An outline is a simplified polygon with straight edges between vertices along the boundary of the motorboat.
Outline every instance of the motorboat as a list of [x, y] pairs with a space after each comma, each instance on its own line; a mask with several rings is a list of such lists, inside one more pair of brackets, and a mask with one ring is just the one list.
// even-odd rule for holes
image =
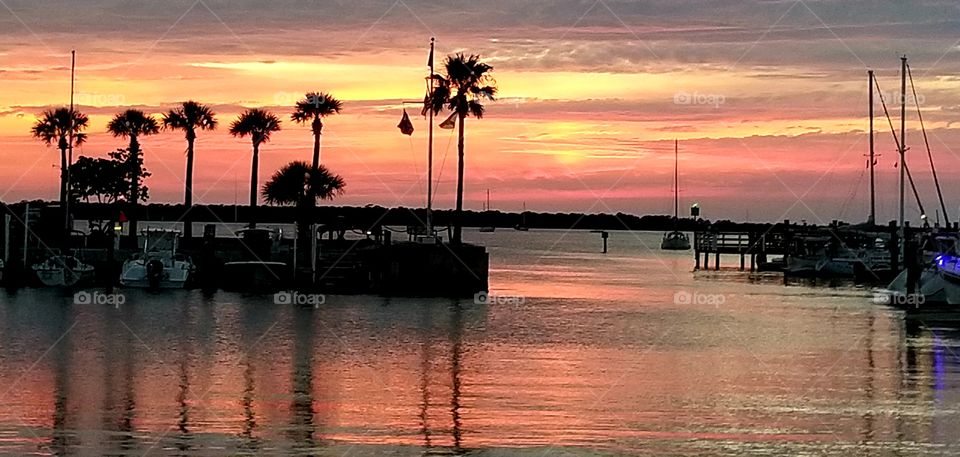
[[53, 287], [71, 287], [88, 281], [93, 279], [95, 271], [94, 267], [83, 262], [73, 255], [66, 255], [56, 254], [48, 257], [44, 260], [33, 265], [32, 268], [37, 278], [44, 286]]
[[672, 231], [664, 234], [661, 244], [661, 250], [689, 250], [691, 247], [690, 241], [686, 233], [679, 231]]
[[143, 251], [124, 263], [122, 267], [120, 282], [124, 287], [162, 289], [173, 289], [186, 287], [194, 270], [194, 265], [190, 258], [177, 252], [180, 235], [179, 231], [159, 229], [143, 230], [144, 247]]

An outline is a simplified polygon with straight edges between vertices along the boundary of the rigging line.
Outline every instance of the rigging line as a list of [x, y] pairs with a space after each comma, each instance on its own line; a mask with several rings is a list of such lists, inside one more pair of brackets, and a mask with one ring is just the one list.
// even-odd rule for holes
[[925, 210], [920, 200], [920, 198], [909, 168], [904, 161], [904, 169], [907, 175], [911, 187], [917, 203], [921, 216], [925, 216], [926, 214]]
[[896, 129], [892, 123], [892, 120], [890, 116], [878, 82], [875, 77], [874, 81], [877, 91], [884, 113], [890, 127], [897, 149], [898, 153], [901, 148], [899, 139], [896, 133]]
[[418, 191], [420, 194], [424, 194], [423, 187], [423, 182], [421, 170], [419, 167], [419, 162], [417, 159], [418, 153], [415, 148], [412, 140], [412, 136], [408, 137], [411, 153], [413, 164], [415, 171], [415, 176], [421, 176], [417, 180]]
[[857, 195], [864, 176], [867, 169], [861, 169], [861, 171], [856, 182], [854, 184], [851, 189], [846, 200], [841, 204], [840, 211], [838, 215], [838, 219], [842, 219], [845, 212], [849, 203], [854, 200]]
[[436, 196], [442, 176], [444, 168], [450, 149], [450, 147], [455, 130], [451, 130], [447, 145], [444, 154], [438, 174], [434, 188], [434, 197]]
[[[877, 80], [875, 77], [874, 82], [876, 86], [878, 95], [893, 136], [898, 152], [902, 150], [899, 139], [896, 134], [896, 130], [892, 123], [892, 120], [890, 116]], [[903, 160], [904, 171], [905, 171], [908, 177], [921, 214], [924, 216], [925, 212], [915, 185], [912, 176], [909, 171], [906, 160]]]
[[949, 226], [949, 217], [945, 205], [937, 173], [935, 167], [924, 124], [917, 94], [912, 76], [912, 72], [908, 63], [907, 68], [907, 72], [910, 79], [911, 88], [914, 96], [919, 120], [928, 157], [931, 168], [933, 178], [939, 201], [942, 213], [943, 211], [945, 222], [946, 220]]

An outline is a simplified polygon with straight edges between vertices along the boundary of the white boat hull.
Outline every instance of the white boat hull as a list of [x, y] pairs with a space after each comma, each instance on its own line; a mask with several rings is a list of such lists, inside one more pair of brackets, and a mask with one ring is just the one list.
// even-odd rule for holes
[[125, 287], [138, 288], [179, 289], [186, 287], [192, 270], [192, 264], [185, 261], [175, 261], [171, 264], [162, 262], [162, 271], [152, 277], [148, 264], [152, 261], [132, 260], [124, 263], [120, 280], [121, 285]]
[[41, 284], [48, 287], [70, 287], [91, 280], [94, 276], [94, 267], [80, 262], [72, 257], [64, 257], [56, 256], [32, 267], [34, 273]]

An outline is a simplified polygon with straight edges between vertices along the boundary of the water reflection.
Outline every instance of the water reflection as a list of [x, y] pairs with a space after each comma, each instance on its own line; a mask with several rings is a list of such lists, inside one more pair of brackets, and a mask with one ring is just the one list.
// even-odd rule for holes
[[[275, 306], [270, 297], [184, 291], [172, 296], [131, 292], [126, 307], [75, 306], [69, 295], [26, 289], [13, 296], [0, 296], [0, 385], [14, 387], [0, 406], [0, 454], [48, 453], [54, 455], [275, 455], [480, 454], [501, 447], [501, 454], [576, 455], [587, 450], [615, 454], [756, 455], [935, 455], [947, 452], [960, 431], [960, 328], [953, 324], [908, 318], [896, 311], [871, 305], [855, 291], [788, 288], [778, 285], [701, 282], [680, 275], [642, 274], [655, 262], [624, 259], [590, 266], [608, 276], [597, 283], [560, 273], [564, 287], [577, 287], [581, 299], [530, 296], [524, 304], [489, 307], [447, 300], [328, 297], [327, 305], [318, 309]], [[724, 307], [681, 307], [668, 301], [674, 290], [699, 288], [728, 295]], [[627, 300], [622, 293], [630, 287], [644, 290]], [[550, 287], [548, 274], [531, 291]], [[565, 269], [571, 258], [558, 256]], [[612, 282], [612, 296], [603, 295]]]

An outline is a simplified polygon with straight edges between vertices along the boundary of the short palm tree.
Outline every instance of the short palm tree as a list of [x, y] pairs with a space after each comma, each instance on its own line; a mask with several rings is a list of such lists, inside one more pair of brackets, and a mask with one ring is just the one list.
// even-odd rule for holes
[[229, 131], [231, 135], [241, 138], [247, 137], [251, 138], [253, 150], [252, 163], [250, 197], [251, 217], [250, 228], [256, 228], [256, 219], [255, 215], [257, 204], [259, 149], [262, 144], [268, 142], [272, 133], [281, 130], [281, 122], [279, 118], [268, 111], [254, 108], [246, 110], [231, 125]]
[[[116, 115], [108, 124], [107, 129], [114, 137], [129, 138], [129, 159], [131, 167], [137, 168], [136, 164], [140, 159], [142, 151], [140, 147], [139, 138], [145, 136], [157, 134], [160, 130], [160, 125], [156, 119], [140, 110], [130, 109]], [[135, 173], [128, 198], [128, 202], [135, 205], [139, 202], [141, 178], [139, 173]]]
[[[194, 148], [198, 130], [215, 130], [218, 124], [215, 113], [209, 107], [194, 101], [186, 101], [179, 106], [170, 110], [164, 115], [162, 120], [164, 129], [183, 131], [187, 142], [187, 160], [185, 178], [185, 186], [184, 203], [187, 214], [193, 203], [193, 186]], [[192, 235], [192, 225], [188, 218], [184, 225], [184, 236], [189, 239]]]
[[65, 205], [69, 193], [67, 188], [69, 168], [67, 152], [70, 147], [70, 137], [72, 132], [73, 146], [77, 146], [85, 142], [87, 136], [83, 132], [88, 126], [89, 120], [87, 116], [75, 110], [71, 113], [69, 108], [63, 107], [44, 111], [37, 120], [31, 130], [33, 136], [49, 146], [56, 143], [61, 154], [60, 199], [61, 206]]
[[323, 127], [322, 118], [334, 115], [340, 113], [342, 106], [342, 102], [331, 95], [323, 92], [310, 92], [305, 94], [305, 98], [297, 102], [296, 106], [291, 118], [295, 122], [304, 125], [310, 122], [314, 139], [313, 159], [312, 164], [313, 168], [319, 167], [320, 163], [320, 141]]
[[[159, 133], [160, 127], [156, 119], [140, 110], [134, 109], [129, 109], [114, 116], [108, 124], [107, 131], [116, 137], [129, 139], [129, 150], [128, 165], [132, 173], [129, 196], [127, 198], [130, 205], [136, 207], [141, 199], [142, 162], [139, 138], [144, 136], [153, 135]], [[130, 227], [129, 231], [132, 242], [136, 243], [137, 235], [137, 219], [135, 213], [130, 219]]]
[[[263, 187], [262, 193], [267, 204], [286, 205], [296, 205], [296, 215], [297, 235], [300, 240], [309, 240], [311, 235], [310, 226], [312, 222], [312, 210], [318, 200], [331, 200], [343, 193], [345, 185], [343, 178], [333, 174], [324, 166], [312, 167], [304, 161], [295, 161], [287, 164], [277, 171]], [[312, 246], [305, 242], [300, 244], [300, 248], [298, 254], [305, 262]]]
[[465, 56], [462, 52], [447, 57], [444, 66], [446, 75], [434, 75], [433, 91], [425, 98], [424, 114], [431, 110], [436, 114], [445, 109], [455, 112], [459, 121], [458, 148], [458, 176], [455, 223], [452, 243], [459, 244], [462, 239], [462, 216], [464, 173], [464, 138], [465, 129], [464, 122], [466, 117], [472, 116], [478, 119], [482, 118], [486, 110], [481, 102], [485, 100], [494, 100], [497, 92], [496, 83], [490, 74], [494, 67], [481, 62], [478, 55]]
[[332, 174], [324, 165], [314, 168], [303, 161], [295, 161], [287, 164], [277, 171], [263, 187], [262, 192], [265, 201], [270, 204], [281, 205], [295, 205], [312, 200], [330, 200], [342, 194], [346, 183], [341, 176]]

